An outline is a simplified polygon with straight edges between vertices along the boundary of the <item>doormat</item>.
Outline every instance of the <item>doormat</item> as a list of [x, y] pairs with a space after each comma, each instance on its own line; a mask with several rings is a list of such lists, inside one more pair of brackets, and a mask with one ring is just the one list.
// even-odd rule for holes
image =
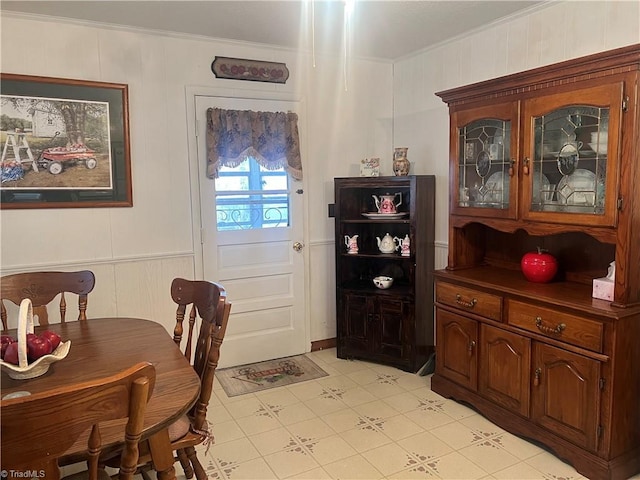
[[281, 386], [292, 384], [323, 377], [329, 374], [304, 355], [298, 355], [289, 357], [222, 369], [216, 371], [216, 377], [221, 384], [228, 397], [236, 396], [248, 393], [252, 393]]

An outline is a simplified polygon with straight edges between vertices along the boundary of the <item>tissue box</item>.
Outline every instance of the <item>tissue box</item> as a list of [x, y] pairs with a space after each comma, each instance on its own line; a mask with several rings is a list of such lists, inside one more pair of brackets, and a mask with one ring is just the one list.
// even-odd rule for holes
[[598, 278], [593, 280], [592, 297], [605, 300], [612, 301], [614, 293], [614, 287], [615, 283], [610, 279], [606, 277]]

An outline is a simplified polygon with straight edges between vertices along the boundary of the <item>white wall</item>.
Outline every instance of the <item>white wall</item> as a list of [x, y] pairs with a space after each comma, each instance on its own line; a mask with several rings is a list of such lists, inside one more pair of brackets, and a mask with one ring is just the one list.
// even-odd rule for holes
[[[367, 60], [351, 60], [345, 89], [342, 59], [316, 55], [314, 68], [311, 56], [259, 46], [74, 23], [38, 17], [3, 15], [1, 19], [1, 72], [123, 83], [129, 85], [132, 176], [134, 208], [30, 210], [1, 210], [0, 215], [1, 240], [0, 261], [3, 274], [29, 270], [51, 269], [72, 270], [83, 268], [94, 270], [98, 281], [89, 301], [90, 316], [118, 315], [153, 318], [172, 330], [174, 307], [168, 291], [173, 277], [195, 278], [201, 269], [196, 260], [200, 241], [193, 233], [190, 193], [190, 175], [186, 93], [189, 88], [271, 92], [290, 95], [306, 103], [305, 136], [307, 145], [302, 145], [307, 207], [307, 242], [310, 260], [309, 309], [311, 313], [311, 341], [335, 337], [335, 297], [333, 263], [333, 221], [327, 217], [327, 204], [333, 202], [333, 177], [357, 174], [360, 158], [376, 156], [389, 159], [386, 173], [390, 175], [392, 94], [392, 64]], [[286, 85], [216, 79], [209, 69], [215, 55], [285, 62], [291, 73]]]
[[[383, 174], [390, 175], [393, 146], [408, 146], [412, 174], [433, 174], [437, 176], [436, 267], [446, 266], [448, 186], [448, 111], [434, 92], [599, 51], [640, 42], [640, 3], [636, 1], [555, 2], [396, 62], [395, 66], [383, 62], [352, 60], [345, 92], [341, 58], [316, 57], [315, 69], [310, 56], [255, 46], [49, 21], [38, 18], [4, 15], [1, 19], [1, 71], [129, 84], [130, 94], [134, 207], [123, 209], [0, 211], [1, 242], [0, 263], [3, 274], [22, 270], [91, 268], [96, 274], [98, 284], [90, 299], [90, 315], [125, 315], [154, 318], [171, 328], [173, 307], [168, 294], [172, 277], [194, 278], [199, 268], [195, 261], [197, 240], [192, 232], [185, 90], [190, 86], [288, 93], [304, 100], [307, 106], [306, 130], [307, 146], [303, 145], [308, 215], [310, 338], [316, 340], [335, 337], [335, 296], [332, 219], [327, 218], [327, 204], [333, 201], [333, 177], [357, 175], [360, 157], [381, 157]], [[264, 84], [215, 79], [209, 68], [215, 55], [287, 62], [291, 75], [286, 85]]]
[[436, 259], [436, 265], [446, 260], [441, 250], [447, 241], [448, 175], [449, 168], [448, 137], [449, 120], [447, 107], [435, 93], [444, 90], [594, 53], [640, 42], [640, 2], [636, 1], [586, 1], [551, 2], [524, 15], [516, 16], [399, 61], [394, 64], [394, 144], [409, 147], [409, 157], [417, 174], [435, 174], [437, 178]]

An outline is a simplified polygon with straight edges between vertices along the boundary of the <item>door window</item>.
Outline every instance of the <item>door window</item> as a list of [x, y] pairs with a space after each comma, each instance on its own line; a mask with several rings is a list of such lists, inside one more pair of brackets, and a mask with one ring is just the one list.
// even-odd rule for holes
[[260, 165], [252, 156], [245, 161], [234, 167], [222, 166], [215, 181], [216, 195], [216, 218], [218, 231], [271, 228], [286, 227], [290, 226], [289, 213], [288, 176], [284, 169], [269, 170]]

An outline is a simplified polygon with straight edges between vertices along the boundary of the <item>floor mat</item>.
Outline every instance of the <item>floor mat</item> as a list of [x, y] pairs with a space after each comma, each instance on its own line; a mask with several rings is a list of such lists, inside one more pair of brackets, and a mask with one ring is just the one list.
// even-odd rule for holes
[[295, 356], [216, 370], [216, 377], [229, 397], [256, 392], [276, 387], [306, 381], [329, 375], [325, 371], [304, 355]]

